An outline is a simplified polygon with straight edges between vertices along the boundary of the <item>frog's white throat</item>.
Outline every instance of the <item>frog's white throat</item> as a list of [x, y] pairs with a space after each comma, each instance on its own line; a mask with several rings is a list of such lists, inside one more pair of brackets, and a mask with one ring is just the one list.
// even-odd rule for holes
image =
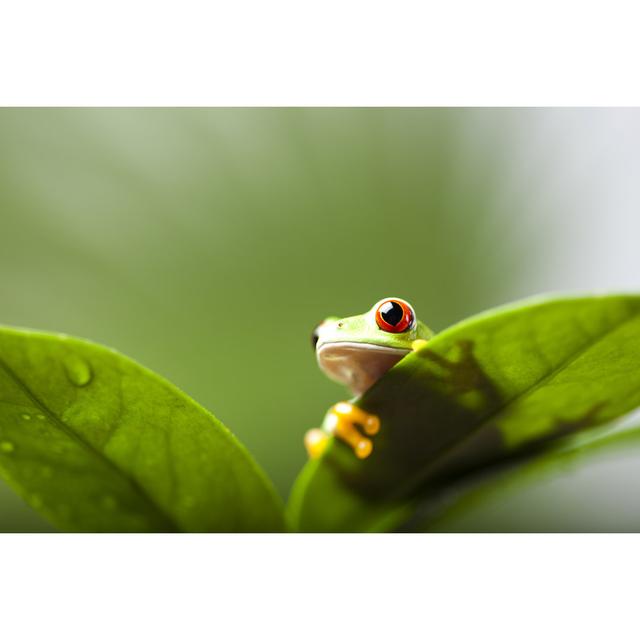
[[328, 377], [349, 387], [354, 394], [359, 395], [363, 393], [370, 387], [389, 369], [405, 356], [411, 350], [364, 343], [348, 342], [331, 342], [320, 345], [316, 352], [319, 365]]

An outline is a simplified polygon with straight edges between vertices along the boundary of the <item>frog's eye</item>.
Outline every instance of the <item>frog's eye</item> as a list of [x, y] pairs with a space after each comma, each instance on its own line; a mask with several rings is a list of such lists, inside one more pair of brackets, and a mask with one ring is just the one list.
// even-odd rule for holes
[[385, 299], [377, 307], [375, 315], [377, 324], [379, 328], [387, 332], [396, 333], [401, 333], [413, 328], [415, 321], [415, 315], [413, 310], [409, 304], [399, 299]]

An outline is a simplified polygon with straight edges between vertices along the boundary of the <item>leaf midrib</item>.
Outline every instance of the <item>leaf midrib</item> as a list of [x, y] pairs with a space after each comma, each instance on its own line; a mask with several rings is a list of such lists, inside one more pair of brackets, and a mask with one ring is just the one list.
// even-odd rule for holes
[[0, 366], [17, 387], [23, 392], [40, 411], [46, 415], [54, 426], [81, 446], [88, 453], [106, 465], [123, 478], [138, 495], [148, 504], [159, 519], [166, 522], [172, 531], [180, 531], [180, 529], [169, 515], [158, 505], [154, 501], [141, 485], [133, 478], [125, 473], [118, 465], [69, 427], [41, 400], [37, 397], [29, 387], [11, 368], [1, 357]]
[[586, 353], [612, 334], [620, 330], [627, 324], [637, 319], [640, 314], [640, 310], [635, 310], [631, 316], [609, 328], [594, 340], [577, 350], [565, 359], [558, 367], [546, 374], [530, 387], [514, 396], [506, 403], [494, 411], [482, 417], [476, 425], [464, 437], [447, 448], [442, 449], [433, 461], [428, 464], [416, 478], [408, 482], [390, 496], [390, 500], [399, 499], [416, 490], [428, 479], [430, 473], [446, 458], [453, 455], [490, 422], [494, 422], [499, 415], [507, 410], [509, 406], [521, 400], [534, 392], [543, 385], [552, 380]]

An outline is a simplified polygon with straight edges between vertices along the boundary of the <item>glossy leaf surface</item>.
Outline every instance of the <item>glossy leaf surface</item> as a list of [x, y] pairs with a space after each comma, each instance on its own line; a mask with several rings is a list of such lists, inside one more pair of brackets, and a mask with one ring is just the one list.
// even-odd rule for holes
[[133, 361], [105, 347], [69, 337], [4, 328], [0, 330], [0, 473], [31, 505], [61, 530], [134, 532], [157, 531], [270, 531], [283, 529], [282, 507], [270, 484], [242, 446], [219, 421], [174, 386]]
[[300, 475], [289, 500], [292, 523], [303, 530], [359, 531], [396, 529], [413, 517], [411, 502], [470, 470], [538, 448], [560, 437], [606, 423], [640, 405], [640, 298], [633, 296], [596, 296], [570, 299], [539, 299], [494, 310], [457, 324], [433, 338], [427, 347], [404, 358], [358, 401], [359, 406], [380, 416], [383, 430], [375, 438], [375, 452], [364, 461], [357, 460], [342, 442], [333, 442], [321, 460], [310, 462]]

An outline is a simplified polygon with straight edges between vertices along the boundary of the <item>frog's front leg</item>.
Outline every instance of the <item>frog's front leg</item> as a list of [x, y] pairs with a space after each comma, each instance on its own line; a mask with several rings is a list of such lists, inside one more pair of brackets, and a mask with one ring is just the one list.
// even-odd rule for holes
[[[350, 446], [358, 458], [363, 459], [369, 456], [373, 449], [373, 443], [370, 437], [376, 435], [380, 428], [380, 421], [378, 417], [364, 411], [350, 402], [340, 402], [330, 409], [324, 421], [322, 429], [311, 429], [305, 436], [305, 445], [311, 458], [318, 458], [325, 449], [331, 435], [335, 435]], [[361, 433], [360, 428], [365, 434]]]

